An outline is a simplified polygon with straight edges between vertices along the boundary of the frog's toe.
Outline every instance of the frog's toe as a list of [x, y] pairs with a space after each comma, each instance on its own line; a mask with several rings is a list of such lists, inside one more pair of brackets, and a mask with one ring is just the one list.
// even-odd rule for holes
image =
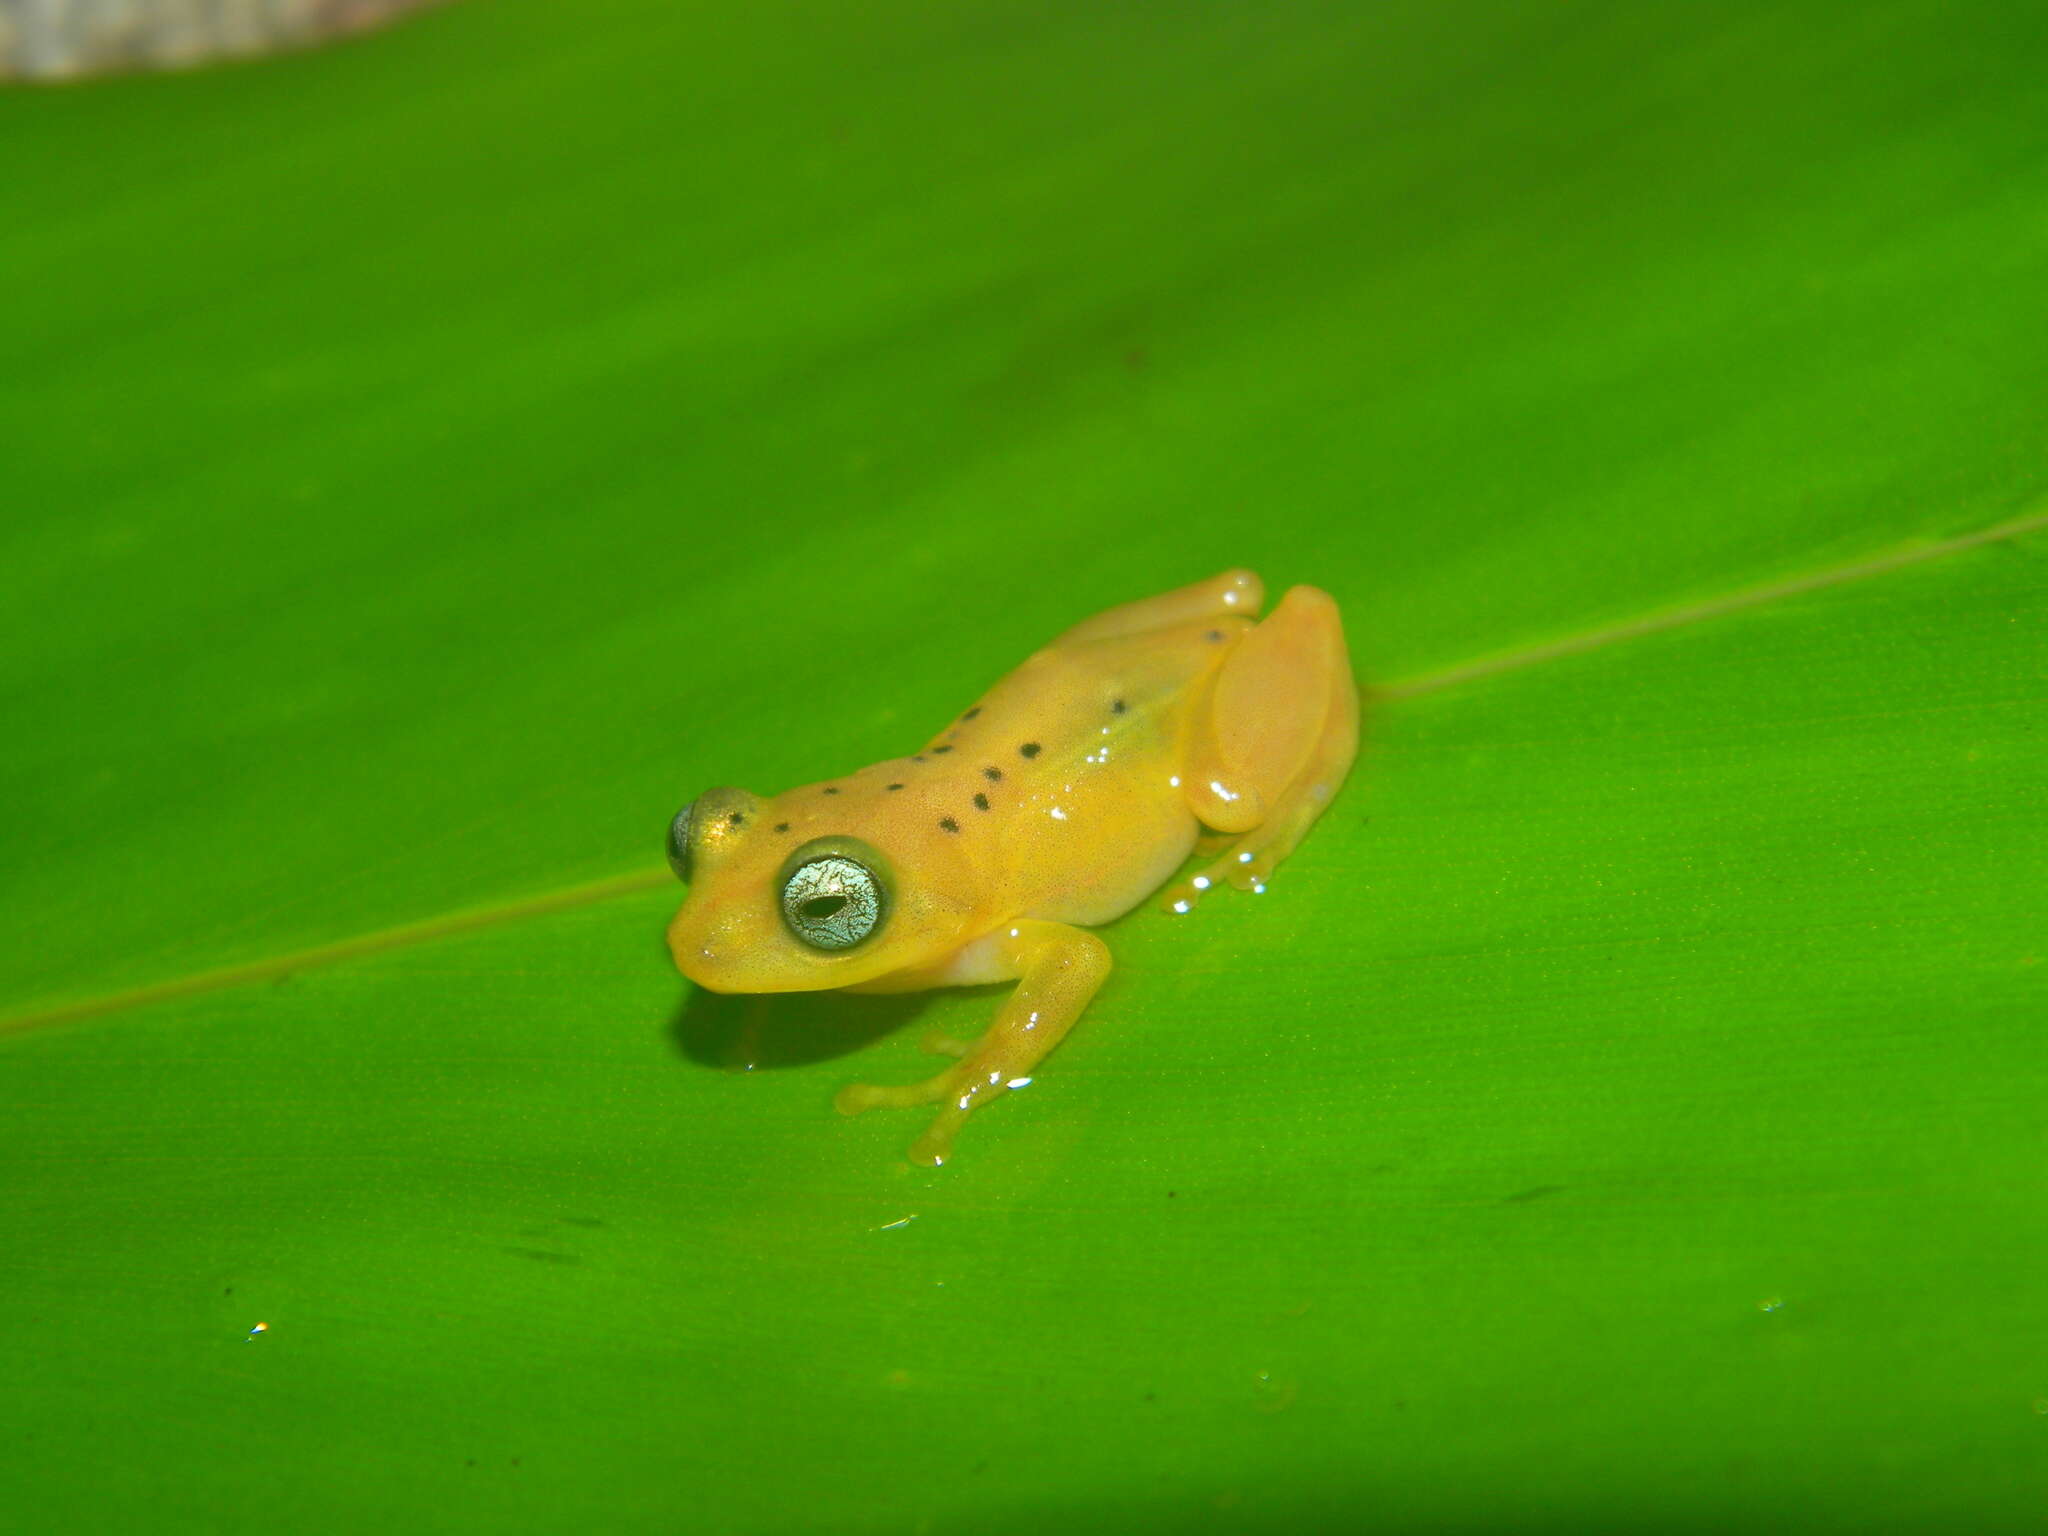
[[914, 1164], [927, 1167], [940, 1167], [949, 1159], [957, 1132], [966, 1119], [965, 1112], [949, 1106], [907, 1149], [906, 1158]]
[[954, 1074], [950, 1071], [921, 1082], [903, 1085], [849, 1084], [839, 1090], [833, 1102], [841, 1114], [856, 1115], [875, 1108], [909, 1108], [931, 1103], [946, 1096]]
[[1239, 890], [1262, 893], [1277, 861], [1263, 850], [1241, 849], [1219, 866], [1232, 886]]
[[1213, 888], [1217, 881], [1206, 871], [1188, 879], [1176, 882], [1165, 889], [1160, 896], [1160, 908], [1171, 914], [1184, 915], [1192, 911], [1204, 893]]
[[928, 1054], [950, 1057], [956, 1059], [964, 1058], [972, 1046], [936, 1030], [924, 1033], [919, 1042], [920, 1049]]

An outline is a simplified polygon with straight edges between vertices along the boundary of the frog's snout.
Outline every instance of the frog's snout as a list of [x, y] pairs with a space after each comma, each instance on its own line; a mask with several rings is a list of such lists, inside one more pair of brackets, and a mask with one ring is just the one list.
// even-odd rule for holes
[[709, 935], [692, 931], [693, 925], [687, 924], [683, 913], [679, 913], [669, 926], [666, 935], [668, 947], [673, 961], [680, 972], [701, 985], [700, 973], [717, 960], [716, 948], [707, 941]]
[[711, 991], [726, 992], [741, 990], [729, 977], [729, 957], [744, 950], [726, 926], [689, 912], [686, 907], [671, 923], [666, 934], [671, 956], [679, 972], [697, 986]]

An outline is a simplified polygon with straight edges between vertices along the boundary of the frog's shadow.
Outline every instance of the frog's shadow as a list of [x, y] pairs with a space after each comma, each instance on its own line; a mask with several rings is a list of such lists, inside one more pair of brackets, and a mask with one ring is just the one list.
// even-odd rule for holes
[[672, 1017], [668, 1037], [681, 1054], [697, 1064], [728, 1071], [770, 1070], [800, 1066], [852, 1054], [908, 1024], [931, 1004], [931, 992], [867, 995], [832, 991], [801, 993], [729, 995], [692, 988]]

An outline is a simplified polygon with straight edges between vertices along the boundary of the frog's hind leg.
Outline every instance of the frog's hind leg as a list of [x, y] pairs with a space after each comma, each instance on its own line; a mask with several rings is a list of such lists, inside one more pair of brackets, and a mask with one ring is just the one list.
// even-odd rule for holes
[[1263, 605], [1264, 587], [1258, 575], [1246, 569], [1231, 569], [1202, 582], [1109, 609], [1065, 631], [1053, 643], [1055, 647], [1145, 633], [1195, 621], [1228, 616], [1256, 618]]
[[1241, 635], [1219, 669], [1192, 723], [1185, 775], [1189, 802], [1204, 824], [1235, 836], [1219, 859], [1163, 893], [1163, 903], [1170, 911], [1187, 912], [1202, 892], [1225, 880], [1239, 889], [1262, 890], [1265, 879], [1306, 834], [1343, 781], [1356, 754], [1358, 698], [1335, 602], [1318, 588], [1298, 587], [1290, 590], [1270, 618]]

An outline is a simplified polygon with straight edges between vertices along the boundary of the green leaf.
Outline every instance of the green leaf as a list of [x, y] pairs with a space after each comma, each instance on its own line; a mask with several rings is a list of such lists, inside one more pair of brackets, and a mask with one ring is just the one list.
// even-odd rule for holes
[[[1987, 5], [763, 8], [496, 0], [269, 64], [2, 96], [0, 689], [10, 931], [0, 945], [0, 1311], [9, 1348], [0, 1503], [46, 1529], [706, 1529], [1403, 1528], [2030, 1527], [2048, 1494], [2042, 959], [2048, 255], [2048, 40], [2014, 8]], [[840, 1082], [918, 1074], [917, 1031], [975, 1032], [998, 994], [730, 1000], [691, 995], [664, 955], [660, 838], [673, 808], [710, 783], [771, 791], [899, 752], [1068, 622], [1236, 563], [1336, 594], [1374, 707], [1353, 782], [1266, 893], [1116, 923], [1111, 983], [1029, 1091], [977, 1117], [943, 1172], [903, 1164], [915, 1117], [831, 1115]]]

